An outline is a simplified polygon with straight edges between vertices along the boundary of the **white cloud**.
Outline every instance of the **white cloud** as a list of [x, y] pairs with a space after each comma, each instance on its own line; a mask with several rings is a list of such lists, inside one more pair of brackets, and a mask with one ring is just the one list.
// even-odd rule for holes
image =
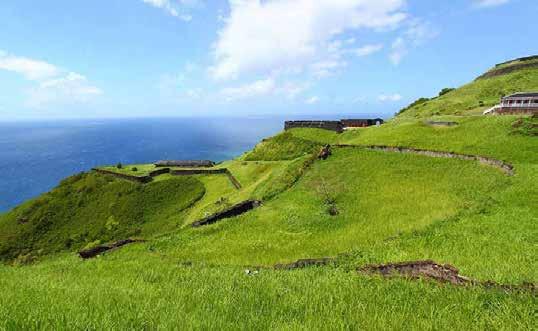
[[403, 58], [409, 53], [410, 49], [418, 47], [428, 41], [437, 37], [440, 32], [429, 22], [418, 19], [414, 19], [407, 22], [406, 28], [400, 36], [394, 40], [391, 46], [392, 49], [388, 59], [395, 65], [399, 65]]
[[401, 61], [404, 56], [408, 53], [408, 49], [406, 43], [406, 42], [402, 37], [398, 37], [392, 44], [392, 50], [389, 56], [390, 61], [395, 65], [399, 65]]
[[227, 87], [220, 90], [219, 96], [224, 98], [227, 102], [236, 101], [255, 97], [272, 96], [281, 96], [292, 100], [303, 93], [311, 87], [311, 83], [305, 82], [290, 81], [279, 83], [273, 78], [268, 78], [259, 80], [249, 83], [234, 87]]
[[88, 102], [94, 97], [103, 94], [102, 90], [90, 84], [87, 78], [77, 73], [66, 71], [56, 66], [43, 61], [12, 55], [0, 50], [0, 69], [17, 73], [23, 76], [28, 80], [35, 82], [38, 85], [29, 89], [26, 106], [38, 108], [52, 104], [62, 104]]
[[143, 2], [152, 6], [163, 10], [170, 15], [178, 18], [182, 20], [187, 22], [192, 20], [192, 16], [187, 13], [187, 8], [192, 7], [199, 5], [199, 0], [142, 0]]
[[251, 0], [229, 0], [231, 12], [219, 34], [214, 50], [215, 64], [210, 70], [215, 79], [233, 79], [245, 74], [253, 73], [269, 75], [277, 71], [314, 64], [324, 72], [323, 68], [329, 69], [343, 65], [346, 62], [330, 54], [330, 44], [343, 32], [360, 29], [380, 29], [396, 26], [407, 17], [403, 12], [405, 0], [276, 0], [271, 1]]
[[330, 58], [326, 60], [318, 62], [312, 64], [310, 68], [313, 75], [317, 78], [322, 78], [327, 77], [334, 73], [338, 70], [347, 66], [347, 62], [343, 60], [339, 57], [335, 58]]
[[285, 95], [288, 99], [293, 99], [297, 97], [299, 95], [303, 93], [311, 87], [311, 83], [307, 82], [286, 82], [276, 89], [276, 93]]
[[506, 4], [510, 2], [510, 0], [473, 0], [473, 5], [478, 8], [483, 8], [494, 7]]
[[383, 49], [383, 45], [381, 44], [369, 44], [371, 45], [366, 45], [353, 50], [353, 53], [359, 57], [366, 56], [370, 55], [379, 51]]
[[58, 75], [60, 71], [60, 69], [53, 65], [42, 61], [10, 55], [4, 51], [0, 51], [0, 69], [15, 72], [22, 75], [29, 80], [39, 80], [44, 79]]
[[306, 100], [305, 101], [306, 104], [310, 104], [310, 105], [318, 103], [320, 100], [320, 98], [316, 96], [313, 96], [311, 97]]
[[396, 93], [397, 94], [382, 94], [378, 96], [378, 100], [384, 102], [396, 102], [401, 100], [402, 98], [402, 96], [401, 95]]
[[267, 95], [274, 92], [276, 88], [275, 80], [268, 78], [268, 79], [260, 80], [247, 84], [237, 87], [230, 87], [222, 89], [220, 94], [224, 97], [226, 101], [233, 101], [259, 96]]
[[48, 80], [42, 82], [36, 87], [31, 89], [29, 93], [29, 97], [26, 103], [28, 107], [38, 108], [52, 104], [86, 103], [95, 97], [103, 94], [102, 90], [90, 84], [85, 76], [72, 72], [71, 72], [64, 76]]

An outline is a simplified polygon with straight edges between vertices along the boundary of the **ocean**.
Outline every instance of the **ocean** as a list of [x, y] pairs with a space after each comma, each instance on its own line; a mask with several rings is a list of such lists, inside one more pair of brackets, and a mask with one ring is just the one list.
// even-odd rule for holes
[[197, 118], [105, 120], [0, 123], [0, 212], [4, 212], [25, 201], [52, 189], [64, 178], [82, 171], [87, 171], [96, 166], [105, 165], [141, 163], [150, 163], [162, 159], [207, 159], [218, 161], [234, 158], [254, 147], [262, 138], [275, 134], [283, 129], [283, 118]]

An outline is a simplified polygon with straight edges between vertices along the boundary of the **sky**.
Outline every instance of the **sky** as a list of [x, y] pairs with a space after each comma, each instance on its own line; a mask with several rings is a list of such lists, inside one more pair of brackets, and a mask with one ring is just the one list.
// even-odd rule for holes
[[442, 88], [459, 86], [470, 81], [497, 63], [519, 57], [537, 54], [538, 1], [534, 0], [262, 0], [103, 0], [82, 1], [61, 0], [1, 0], [0, 5], [0, 121], [77, 118], [185, 117], [230, 116], [293, 116], [370, 113], [388, 117], [419, 97], [436, 95]]

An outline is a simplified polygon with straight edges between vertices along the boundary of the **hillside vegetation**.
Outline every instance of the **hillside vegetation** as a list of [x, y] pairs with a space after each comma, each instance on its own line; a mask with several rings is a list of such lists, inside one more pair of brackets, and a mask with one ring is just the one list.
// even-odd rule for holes
[[0, 257], [4, 259], [18, 258], [22, 262], [43, 255], [64, 250], [75, 250], [88, 246], [132, 236], [149, 236], [155, 233], [175, 229], [182, 219], [182, 211], [201, 198], [205, 191], [203, 184], [194, 178], [186, 177], [153, 183], [144, 186], [93, 173], [73, 176], [65, 180], [54, 190], [34, 200], [21, 205], [3, 216], [0, 223]]
[[[480, 79], [456, 90], [446, 90], [437, 98], [410, 107], [399, 116], [380, 127], [363, 128], [339, 134], [318, 129], [293, 129], [266, 139], [240, 158], [221, 163], [216, 168], [227, 168], [242, 185], [235, 188], [225, 175], [159, 176], [150, 184], [139, 184], [92, 172], [68, 178], [55, 189], [0, 216], [0, 289], [0, 329], [258, 329], [306, 330], [319, 329], [437, 329], [450, 330], [535, 329], [536, 290], [522, 289], [517, 286], [538, 281], [538, 138], [535, 133], [536, 117], [500, 116], [470, 116], [508, 92], [538, 88], [538, 70], [523, 69], [501, 76]], [[365, 265], [428, 259], [457, 266], [462, 275], [492, 284], [511, 284], [518, 289], [470, 285], [465, 288], [424, 279], [386, 278], [358, 273], [357, 268]], [[467, 160], [367, 149], [371, 146], [394, 146], [484, 156], [503, 161], [513, 166], [513, 173], [473, 160]], [[206, 227], [192, 228], [190, 223], [247, 199], [263, 200], [261, 207]], [[129, 245], [84, 262], [75, 254], [80, 248], [129, 237], [146, 238], [146, 242]], [[320, 257], [333, 257], [331, 264], [297, 270], [274, 270], [275, 264]], [[116, 172], [146, 174], [153, 169], [153, 165], [126, 165]], [[317, 152], [326, 144], [333, 145], [331, 157], [318, 161]], [[450, 127], [432, 125], [431, 121], [456, 122]]]
[[491, 107], [499, 103], [501, 97], [523, 91], [538, 91], [538, 67], [528, 68], [489, 78], [481, 79], [476, 80], [459, 88], [437, 97], [431, 98], [422, 98], [412, 105], [401, 110], [399, 114], [399, 118], [421, 118], [429, 116], [446, 115], [468, 115], [479, 114], [486, 109]]

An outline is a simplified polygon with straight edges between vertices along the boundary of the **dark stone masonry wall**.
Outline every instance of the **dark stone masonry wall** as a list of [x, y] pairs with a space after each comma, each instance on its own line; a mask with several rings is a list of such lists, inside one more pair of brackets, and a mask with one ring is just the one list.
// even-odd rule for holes
[[118, 178], [127, 180], [143, 184], [151, 182], [153, 180], [151, 176], [136, 176], [132, 175], [122, 174], [112, 171], [102, 169], [94, 168], [92, 170], [99, 173], [112, 176]]
[[213, 224], [221, 220], [237, 216], [245, 213], [251, 210], [260, 206], [262, 201], [254, 200], [246, 200], [227, 209], [223, 211], [217, 213], [198, 221], [191, 224], [194, 228], [208, 225]]
[[341, 121], [286, 121], [284, 129], [287, 130], [295, 128], [316, 128], [328, 130], [333, 131], [340, 133], [344, 131], [344, 127]]
[[529, 107], [530, 108], [516, 107], [502, 107], [490, 113], [490, 115], [531, 115], [538, 114], [538, 107], [533, 108]]
[[474, 161], [494, 167], [502, 171], [510, 176], [514, 175], [514, 166], [501, 160], [491, 158], [477, 155], [460, 154], [458, 153], [428, 150], [404, 147], [400, 147], [376, 145], [365, 146], [355, 145], [344, 145], [336, 145], [333, 147], [342, 148], [361, 148], [365, 149], [389, 152], [418, 154], [432, 157], [447, 158], [451, 158]]
[[536, 63], [525, 63], [517, 64], [507, 67], [498, 69], [494, 69], [478, 77], [476, 80], [484, 79], [503, 75], [514, 72], [520, 70], [532, 68], [538, 68], [538, 62], [534, 62]]
[[240, 183], [227, 168], [223, 168], [219, 169], [183, 169], [171, 170], [169, 174], [176, 176], [180, 176], [199, 175], [204, 174], [208, 175], [217, 174], [223, 174], [227, 176], [232, 184], [237, 189], [241, 189], [242, 187]]

